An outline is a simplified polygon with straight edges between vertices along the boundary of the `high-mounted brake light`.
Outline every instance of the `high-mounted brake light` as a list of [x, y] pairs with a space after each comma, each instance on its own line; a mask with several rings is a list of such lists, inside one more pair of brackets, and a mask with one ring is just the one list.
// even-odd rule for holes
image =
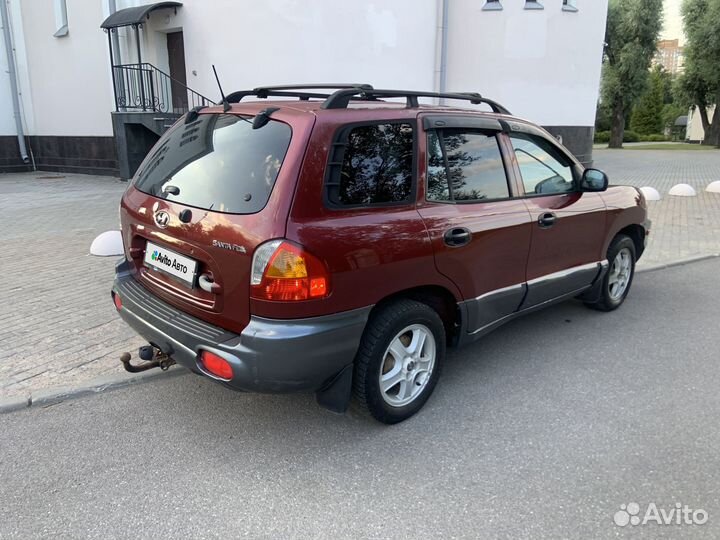
[[264, 244], [257, 249], [253, 257], [251, 280], [251, 297], [259, 299], [281, 301], [305, 300], [323, 298], [329, 294], [329, 274], [323, 262], [309, 253], [300, 246], [283, 240], [274, 240]]

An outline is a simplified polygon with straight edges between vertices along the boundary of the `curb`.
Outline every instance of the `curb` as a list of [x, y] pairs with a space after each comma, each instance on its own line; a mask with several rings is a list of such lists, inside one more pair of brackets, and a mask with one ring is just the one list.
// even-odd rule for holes
[[[69, 400], [150, 381], [160, 377], [174, 377], [189, 374], [189, 371], [177, 366], [173, 366], [166, 372], [155, 370], [134, 374], [111, 375], [97, 378], [78, 386], [68, 387], [56, 387], [39, 390], [29, 394], [0, 399], [0, 414], [9, 413], [33, 407], [46, 407]], [[667, 263], [638, 268], [636, 273], [647, 273], [703, 261], [720, 257], [719, 253], [709, 255], [695, 256]]]
[[180, 367], [174, 366], [167, 371], [155, 370], [134, 374], [110, 375], [96, 378], [77, 386], [66, 386], [46, 388], [24, 395], [5, 398], [0, 398], [0, 414], [9, 413], [33, 407], [48, 407], [65, 401], [120, 388], [151, 381], [160, 377], [175, 377], [188, 374], [189, 371]]
[[637, 268], [636, 273], [645, 273], [690, 264], [720, 257], [720, 253], [714, 253], [716, 254], [703, 255], [690, 257], [667, 263], [660, 264]]

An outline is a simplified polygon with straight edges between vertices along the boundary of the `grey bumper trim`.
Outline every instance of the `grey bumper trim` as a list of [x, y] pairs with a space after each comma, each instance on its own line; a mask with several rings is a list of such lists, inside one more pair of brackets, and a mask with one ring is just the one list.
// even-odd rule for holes
[[[167, 353], [180, 364], [196, 372], [217, 380], [234, 389], [245, 391], [281, 393], [299, 391], [317, 391], [322, 389], [344, 368], [352, 363], [372, 306], [330, 315], [301, 319], [281, 320], [253, 317], [240, 335], [232, 333], [190, 316], [151, 295], [130, 277], [119, 274], [112, 290], [122, 298], [121, 317], [147, 341]], [[208, 350], [225, 358], [233, 367], [233, 377], [230, 381], [218, 379], [204, 370], [197, 360], [200, 350]], [[144, 301], [145, 294], [151, 297], [151, 303]]]

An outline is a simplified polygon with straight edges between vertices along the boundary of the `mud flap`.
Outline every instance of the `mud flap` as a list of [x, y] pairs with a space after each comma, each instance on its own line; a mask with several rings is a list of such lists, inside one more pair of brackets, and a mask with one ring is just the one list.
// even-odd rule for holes
[[349, 406], [351, 396], [353, 367], [352, 363], [343, 369], [323, 390], [316, 392], [316, 401], [322, 407], [336, 413], [342, 414], [346, 412]]
[[607, 261], [603, 261], [599, 272], [591, 287], [577, 297], [582, 301], [590, 304], [599, 302], [601, 298], [605, 275], [608, 271], [609, 267]]

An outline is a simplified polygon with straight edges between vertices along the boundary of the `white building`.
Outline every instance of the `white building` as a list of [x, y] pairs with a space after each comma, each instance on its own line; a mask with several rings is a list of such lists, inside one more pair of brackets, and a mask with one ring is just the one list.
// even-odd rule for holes
[[[22, 124], [29, 158], [42, 170], [119, 174], [125, 177], [176, 115], [206, 97], [216, 101], [219, 94], [210, 65], [216, 64], [225, 92], [267, 84], [310, 82], [360, 82], [386, 88], [459, 91], [477, 91], [500, 102], [515, 114], [534, 120], [559, 136], [582, 161], [590, 161], [608, 0], [396, 0], [353, 2], [330, 0], [187, 0], [150, 4], [146, 9], [124, 10], [145, 4], [135, 0], [0, 0], [8, 6], [10, 24], [2, 29], [12, 37]], [[0, 41], [0, 170], [25, 170], [18, 141], [6, 51]], [[113, 44], [114, 64], [126, 66], [112, 69], [108, 44]], [[130, 26], [116, 26], [109, 34], [100, 27], [129, 22]]]
[[[699, 110], [696, 106], [689, 110], [685, 137], [688, 142], [699, 143], [705, 139], [705, 132]], [[707, 108], [708, 120], [712, 123], [717, 106], [713, 105]]]

